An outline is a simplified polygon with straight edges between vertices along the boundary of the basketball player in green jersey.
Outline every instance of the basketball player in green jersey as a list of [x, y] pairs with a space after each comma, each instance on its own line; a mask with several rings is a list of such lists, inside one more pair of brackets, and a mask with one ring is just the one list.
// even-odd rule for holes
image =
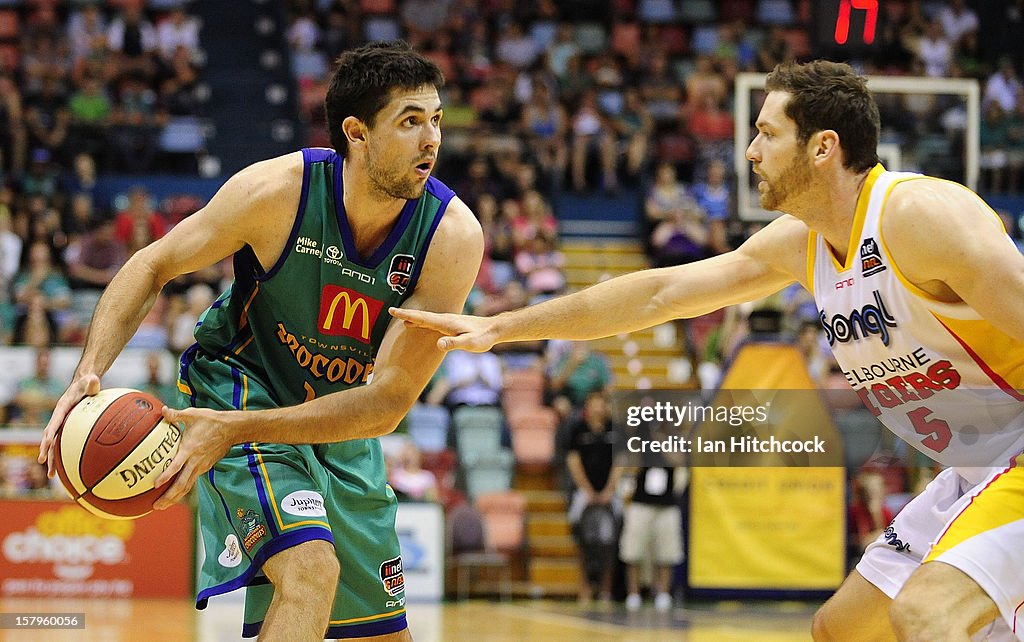
[[205, 553], [197, 604], [201, 609], [210, 596], [247, 586], [243, 636], [271, 640], [311, 640], [326, 637], [408, 640], [401, 558], [394, 526], [396, 502], [386, 478], [378, 436], [391, 432], [413, 403], [443, 358], [433, 333], [390, 320], [390, 306], [460, 311], [475, 279], [483, 249], [482, 233], [470, 209], [431, 175], [440, 143], [442, 75], [436, 66], [401, 43], [381, 43], [342, 54], [328, 90], [326, 108], [333, 149], [310, 149], [255, 164], [229, 179], [207, 206], [175, 227], [167, 236], [135, 254], [111, 283], [97, 307], [81, 362], [44, 433], [39, 455], [53, 473], [53, 439], [69, 409], [85, 395], [97, 393], [100, 379], [131, 336], [168, 280], [234, 255], [235, 281], [202, 316], [196, 330], [196, 343], [182, 355], [178, 386], [191, 407], [181, 411], [164, 410], [164, 418], [185, 428], [181, 447], [157, 485], [172, 481], [155, 507], [164, 509], [197, 485]]

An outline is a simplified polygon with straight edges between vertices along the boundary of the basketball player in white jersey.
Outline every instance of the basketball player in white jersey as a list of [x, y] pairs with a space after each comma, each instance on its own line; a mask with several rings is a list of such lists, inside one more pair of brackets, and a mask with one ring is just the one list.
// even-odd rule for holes
[[814, 640], [913, 641], [1024, 640], [1024, 465], [1015, 466], [1024, 442], [1024, 259], [1008, 238], [998, 217], [977, 195], [959, 184], [921, 175], [886, 172], [875, 155], [880, 129], [878, 109], [863, 80], [847, 65], [818, 61], [802, 65], [782, 65], [768, 76], [766, 98], [746, 155], [758, 177], [761, 206], [784, 213], [735, 251], [684, 266], [638, 271], [549, 302], [488, 318], [393, 309], [394, 316], [441, 333], [439, 348], [487, 351], [494, 343], [551, 338], [586, 340], [628, 332], [766, 296], [797, 281], [814, 294], [824, 330], [851, 385], [880, 420], [909, 443], [948, 468], [897, 516], [832, 598], [815, 614]]

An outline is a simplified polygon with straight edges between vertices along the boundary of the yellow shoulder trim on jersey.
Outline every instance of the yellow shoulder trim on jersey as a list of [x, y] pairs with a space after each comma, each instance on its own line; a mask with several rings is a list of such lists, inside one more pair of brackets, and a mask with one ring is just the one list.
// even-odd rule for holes
[[860, 192], [858, 199], [844, 264], [840, 264], [836, 257], [834, 251], [826, 240], [826, 246], [829, 250], [828, 254], [832, 260], [836, 270], [840, 273], [846, 272], [854, 265], [872, 192], [877, 179], [887, 170], [879, 163], [871, 169]]
[[806, 271], [807, 271], [808, 286], [812, 295], [814, 294], [814, 267], [816, 255], [817, 240], [818, 236], [817, 233], [809, 229], [808, 231]]

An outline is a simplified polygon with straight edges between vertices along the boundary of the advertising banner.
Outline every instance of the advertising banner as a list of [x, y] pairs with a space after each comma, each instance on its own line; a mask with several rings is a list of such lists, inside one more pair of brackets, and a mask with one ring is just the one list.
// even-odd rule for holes
[[188, 506], [176, 505], [164, 511], [156, 511], [136, 520], [108, 520], [92, 515], [69, 501], [0, 499], [0, 512], [4, 517], [0, 532], [0, 597], [190, 597], [194, 553], [193, 514]]

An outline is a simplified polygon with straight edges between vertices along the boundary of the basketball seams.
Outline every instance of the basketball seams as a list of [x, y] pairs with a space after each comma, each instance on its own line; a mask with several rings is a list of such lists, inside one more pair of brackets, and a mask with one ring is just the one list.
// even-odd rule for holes
[[[93, 422], [80, 459], [79, 474], [85, 488], [91, 490], [127, 459], [161, 421], [161, 402], [151, 395], [141, 392], [127, 391], [108, 404]], [[121, 437], [105, 443], [100, 439], [106, 434], [114, 438], [119, 432]], [[134, 405], [141, 401], [150, 406], [146, 408]]]

